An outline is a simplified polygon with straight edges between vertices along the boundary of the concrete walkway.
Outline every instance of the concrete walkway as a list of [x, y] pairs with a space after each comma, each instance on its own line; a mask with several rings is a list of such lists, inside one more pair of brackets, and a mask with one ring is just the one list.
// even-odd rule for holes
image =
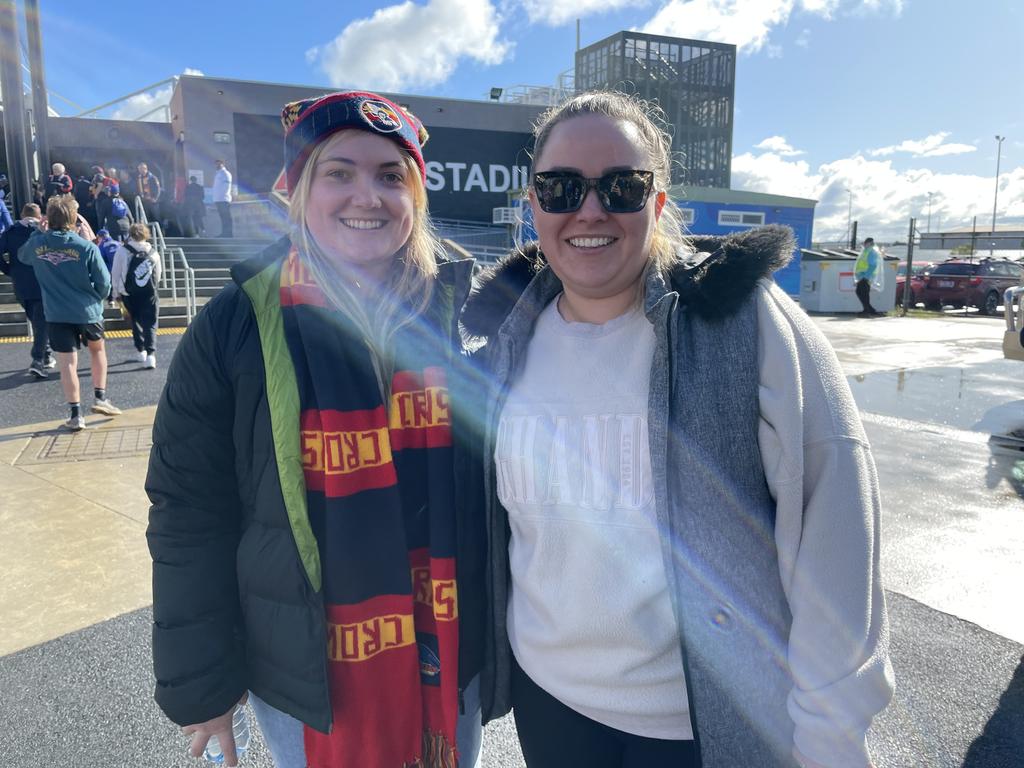
[[[1007, 472], [990, 470], [988, 436], [1024, 427], [1024, 365], [1000, 359], [1001, 322], [982, 318], [883, 318], [875, 320], [823, 316], [814, 318], [836, 349], [866, 423], [879, 466], [885, 510], [883, 560], [893, 622], [894, 658], [901, 680], [896, 702], [879, 720], [872, 736], [879, 768], [913, 766], [999, 768], [1014, 765], [1024, 741], [1022, 713], [1024, 623], [1017, 593], [1024, 574], [1018, 543], [1024, 511], [1024, 462], [1009, 461]], [[149, 659], [150, 560], [145, 538], [148, 504], [143, 487], [155, 405], [128, 409], [118, 418], [89, 416], [89, 429], [74, 435], [60, 429], [58, 420], [0, 428], [0, 734], [0, 768], [22, 768], [44, 764], [72, 766], [199, 766], [185, 755], [185, 741], [152, 703], [152, 674]], [[485, 731], [484, 768], [521, 768], [522, 763], [510, 718]], [[270, 762], [258, 734], [242, 765], [269, 768]], [[19, 388], [4, 393], [0, 408], [12, 407]], [[1021, 469], [1022, 484], [1014, 486], [1013, 468]], [[126, 390], [130, 373], [117, 381]]]

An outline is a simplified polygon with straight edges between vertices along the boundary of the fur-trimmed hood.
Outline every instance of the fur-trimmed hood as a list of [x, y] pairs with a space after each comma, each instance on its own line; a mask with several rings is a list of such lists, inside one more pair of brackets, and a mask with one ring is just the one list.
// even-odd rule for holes
[[[681, 302], [700, 316], [709, 319], [727, 317], [735, 311], [761, 278], [769, 276], [789, 262], [795, 248], [795, 237], [789, 226], [768, 225], [723, 237], [694, 236], [689, 239], [694, 252], [672, 269], [668, 289], [678, 292]], [[548, 265], [537, 243], [532, 242], [509, 254], [480, 277], [477, 288], [466, 304], [462, 317], [463, 326], [472, 335], [485, 338], [495, 334], [533, 278]]]

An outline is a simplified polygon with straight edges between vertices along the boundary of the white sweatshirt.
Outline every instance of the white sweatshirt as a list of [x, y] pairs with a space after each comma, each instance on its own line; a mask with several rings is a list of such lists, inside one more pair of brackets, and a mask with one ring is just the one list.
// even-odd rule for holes
[[[124, 284], [128, 267], [133, 255], [122, 243], [115, 253], [111, 274], [112, 292], [114, 300], [126, 294]], [[162, 274], [162, 266], [159, 252], [147, 241], [140, 242], [129, 239], [128, 243], [134, 248], [141, 251], [146, 251], [152, 264], [152, 279], [154, 287], [159, 287]]]
[[[631, 733], [664, 738], [690, 737], [681, 660], [670, 681], [665, 621], [672, 621], [657, 535], [645, 542], [640, 530], [653, 513], [613, 506], [610, 515], [593, 502], [594, 492], [581, 468], [593, 455], [594, 436], [616, 437], [608, 427], [622, 411], [640, 409], [646, 424], [646, 385], [653, 347], [636, 321], [619, 318], [604, 326], [564, 323], [552, 302], [539, 318], [521, 376], [513, 385], [502, 416], [496, 455], [499, 497], [509, 513], [512, 587], [508, 619], [510, 641], [518, 662], [539, 685], [570, 707], [595, 720]], [[796, 748], [806, 757], [830, 768], [863, 768], [869, 764], [864, 732], [892, 695], [892, 673], [886, 652], [887, 634], [879, 568], [879, 499], [877, 479], [864, 432], [841, 429], [831, 407], [856, 409], [836, 362], [819, 366], [802, 338], [819, 332], [778, 287], [764, 279], [758, 286], [760, 413], [758, 441], [769, 489], [776, 504], [775, 534], [781, 578], [793, 617], [788, 658], [795, 685], [788, 702]], [[587, 430], [585, 414], [590, 414], [590, 439], [566, 443], [569, 496], [560, 495], [558, 457], [549, 444]], [[637, 329], [628, 345], [605, 357], [610, 346], [601, 340], [618, 322]], [[572, 350], [549, 338], [560, 322], [565, 329], [579, 328]], [[631, 464], [649, 469], [650, 457], [644, 429], [643, 456]], [[841, 387], [847, 391], [838, 401], [827, 395]], [[573, 428], [572, 408], [584, 418]], [[619, 516], [634, 513], [624, 526]], [[642, 377], [642, 404], [636, 400]], [[598, 403], [607, 396], [621, 401]]]

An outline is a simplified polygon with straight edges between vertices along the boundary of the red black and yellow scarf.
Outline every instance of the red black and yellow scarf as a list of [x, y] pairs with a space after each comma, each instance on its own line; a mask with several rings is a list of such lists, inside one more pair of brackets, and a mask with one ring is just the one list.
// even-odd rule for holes
[[453, 465], [447, 383], [450, 344], [444, 325], [433, 308], [396, 334], [390, 403], [384, 404], [368, 348], [347, 318], [331, 308], [293, 249], [282, 271], [280, 294], [285, 335], [296, 371], [301, 411], [301, 443], [310, 522], [317, 539], [322, 566], [327, 627], [327, 659], [333, 726], [329, 736], [305, 727], [306, 754], [309, 768], [454, 768], [458, 688], [458, 607], [455, 574], [455, 531]]

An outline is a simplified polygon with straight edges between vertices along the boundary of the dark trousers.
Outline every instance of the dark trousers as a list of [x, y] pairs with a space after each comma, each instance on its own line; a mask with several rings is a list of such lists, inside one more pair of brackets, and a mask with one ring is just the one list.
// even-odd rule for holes
[[160, 213], [158, 201], [155, 201], [143, 199], [142, 203], [147, 219], [149, 223], [155, 223], [160, 221]]
[[200, 204], [190, 207], [186, 207], [189, 235], [195, 237], [201, 236], [205, 231], [205, 206]]
[[109, 220], [111, 216], [112, 208], [112, 200], [110, 196], [102, 192], [94, 201], [94, 206], [98, 228], [107, 228], [112, 237], [116, 237], [116, 233], [109, 229]]
[[33, 341], [31, 349], [32, 361], [43, 362], [52, 355], [42, 301], [41, 299], [29, 299], [23, 301], [22, 305], [33, 332]]
[[515, 722], [527, 768], [650, 768], [654, 766], [670, 766], [674, 768], [699, 768], [701, 764], [699, 753], [694, 742], [689, 740], [667, 740], [648, 738], [622, 732], [589, 719], [566, 706], [539, 687], [517, 665], [513, 663], [512, 699]]
[[857, 296], [863, 307], [863, 312], [873, 314], [877, 313], [870, 303], [870, 299], [871, 283], [866, 279], [861, 279], [857, 281], [855, 290]]
[[225, 202], [216, 202], [215, 204], [221, 223], [221, 230], [220, 237], [233, 237], [233, 225], [232, 216], [230, 208], [231, 203]]
[[133, 340], [136, 350], [151, 353], [155, 353], [155, 337], [158, 324], [159, 302], [155, 293], [151, 296], [125, 296], [123, 300], [126, 308], [130, 314]]

